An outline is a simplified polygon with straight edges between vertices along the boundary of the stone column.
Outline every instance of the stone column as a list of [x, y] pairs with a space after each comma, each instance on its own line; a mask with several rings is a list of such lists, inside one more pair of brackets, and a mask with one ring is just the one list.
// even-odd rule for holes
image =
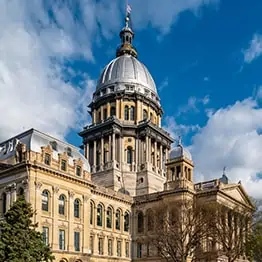
[[84, 253], [88, 253], [89, 246], [89, 242], [90, 234], [89, 225], [90, 211], [88, 213], [88, 210], [90, 210], [90, 202], [88, 200], [88, 196], [86, 195], [84, 196], [83, 197], [83, 208], [82, 212], [83, 222], [83, 230], [81, 235], [82, 241], [81, 240], [82, 246], [82, 252]]
[[119, 120], [120, 116], [119, 114], [120, 110], [120, 106], [119, 103], [120, 105], [118, 98], [116, 101], [116, 118], [118, 118]]
[[92, 122], [93, 124], [96, 123], [96, 109], [93, 110], [92, 119], [93, 117]]
[[16, 183], [15, 183], [11, 185], [11, 201], [10, 202], [12, 206], [13, 204], [16, 200], [17, 198], [17, 194], [16, 190], [17, 188]]
[[146, 136], [146, 157], [145, 162], [147, 162], [148, 164], [149, 158], [149, 138], [150, 137]]
[[42, 192], [41, 187], [42, 189], [42, 183], [40, 182], [35, 182], [35, 200], [34, 198], [35, 204], [35, 211], [36, 211], [34, 223], [36, 223], [40, 221], [42, 206]]
[[104, 166], [104, 138], [102, 135], [101, 140], [101, 158], [100, 165], [100, 169], [103, 170]]
[[137, 171], [139, 164], [139, 139], [140, 138], [136, 137], [136, 143], [135, 148], [136, 146], [135, 150], [136, 154], [135, 159], [135, 168], [136, 170], [134, 171]]
[[148, 147], [149, 145], [148, 149], [149, 159], [149, 163], [153, 164], [152, 163], [152, 155], [151, 157], [152, 153], [152, 139], [153, 138], [149, 137], [149, 140]]
[[160, 145], [160, 149], [159, 153], [160, 151], [159, 156], [159, 166], [160, 170], [162, 170], [163, 160], [163, 148], [161, 143]]
[[107, 106], [107, 118], [111, 117], [110, 116], [110, 103], [108, 101]]
[[[59, 187], [57, 186], [53, 187], [53, 196], [52, 201], [53, 199], [52, 208], [52, 216], [53, 220], [52, 227], [52, 237], [49, 241], [50, 241], [50, 245], [52, 245], [52, 249], [54, 250], [58, 249], [59, 245], [58, 236], [58, 225], [57, 223], [59, 218], [58, 215], [58, 209]], [[51, 232], [49, 232], [50, 236], [51, 234], [50, 234]]]
[[120, 136], [120, 160], [121, 166], [123, 164], [124, 160], [124, 152], [125, 154], [124, 149], [124, 145], [123, 140], [124, 140], [122, 136]]
[[71, 191], [69, 191], [68, 194], [69, 201], [68, 206], [68, 225], [67, 240], [67, 251], [74, 251], [74, 235], [73, 231], [74, 227], [74, 197], [75, 193]]
[[97, 163], [96, 162], [97, 150], [96, 146], [97, 144], [96, 140], [94, 140], [94, 144], [93, 157], [93, 172], [97, 171], [96, 170], [96, 167]]
[[115, 134], [113, 131], [112, 138], [112, 160], [115, 161], [115, 151], [116, 147], [115, 138]]
[[154, 156], [155, 168], [157, 168], [157, 142], [155, 139], [154, 146]]
[[111, 135], [109, 135], [109, 151], [108, 162], [111, 162], [112, 160], [112, 146]]
[[6, 212], [10, 209], [11, 203], [11, 188], [8, 187], [6, 190]]
[[104, 113], [104, 106], [102, 106], [100, 107], [101, 117], [101, 121], [104, 121], [104, 116], [105, 118]]
[[86, 143], [85, 148], [85, 158], [89, 160], [89, 143]]

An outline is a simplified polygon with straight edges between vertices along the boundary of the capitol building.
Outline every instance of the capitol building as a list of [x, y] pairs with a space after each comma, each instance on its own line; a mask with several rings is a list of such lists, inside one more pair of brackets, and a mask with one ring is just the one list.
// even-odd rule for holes
[[241, 184], [229, 183], [225, 174], [219, 178], [194, 184], [194, 163], [190, 152], [178, 141], [174, 142], [171, 136], [161, 126], [163, 111], [155, 83], [147, 67], [137, 59], [138, 54], [133, 45], [134, 33], [126, 17], [126, 24], [120, 33], [121, 44], [116, 53], [116, 57], [105, 66], [98, 80], [96, 89], [89, 107], [93, 123], [84, 127], [79, 134], [83, 141], [81, 149], [35, 129], [31, 129], [0, 143], [0, 217], [5, 213], [20, 194], [24, 194], [36, 212], [33, 218], [43, 233], [45, 243], [50, 245], [57, 262], [79, 262], [92, 261], [96, 262], [127, 261], [161, 261], [157, 250], [143, 240], [155, 230], [150, 223], [157, 215], [154, 210], [154, 206], [165, 205], [170, 206], [183, 197], [192, 198], [243, 206], [245, 208], [250, 208], [251, 203]]

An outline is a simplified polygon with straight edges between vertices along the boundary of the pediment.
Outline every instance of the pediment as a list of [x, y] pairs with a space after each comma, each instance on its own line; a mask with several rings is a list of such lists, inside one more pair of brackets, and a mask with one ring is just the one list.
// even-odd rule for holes
[[249, 197], [241, 185], [242, 184], [238, 184], [236, 185], [228, 186], [222, 189], [222, 191], [231, 197], [239, 202], [240, 202], [246, 205], [252, 206], [252, 203]]

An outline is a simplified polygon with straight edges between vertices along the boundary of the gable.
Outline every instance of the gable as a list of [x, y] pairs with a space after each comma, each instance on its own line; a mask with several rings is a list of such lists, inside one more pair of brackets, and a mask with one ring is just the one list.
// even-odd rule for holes
[[230, 187], [226, 187], [222, 189], [222, 191], [234, 199], [246, 205], [252, 206], [252, 204], [248, 196], [240, 184]]

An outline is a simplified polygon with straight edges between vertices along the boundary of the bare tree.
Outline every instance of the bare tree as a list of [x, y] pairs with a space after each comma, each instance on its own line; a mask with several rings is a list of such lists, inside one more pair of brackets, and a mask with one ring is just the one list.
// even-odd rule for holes
[[207, 226], [211, 214], [208, 207], [201, 204], [198, 204], [192, 200], [185, 201], [172, 203], [171, 205], [158, 207], [156, 211], [158, 215], [155, 221], [155, 235], [148, 240], [158, 249], [159, 255], [167, 261], [180, 262], [185, 262], [189, 257], [193, 261], [197, 261], [197, 257], [203, 254], [201, 246], [204, 240], [207, 238], [208, 234]]
[[217, 254], [220, 256], [226, 256], [228, 262], [233, 262], [242, 256], [246, 255], [247, 242], [249, 237], [252, 220], [252, 210], [248, 209], [233, 208], [228, 208], [218, 204], [216, 204], [212, 207], [213, 211], [212, 220], [210, 220], [208, 227], [212, 238], [216, 247]]

